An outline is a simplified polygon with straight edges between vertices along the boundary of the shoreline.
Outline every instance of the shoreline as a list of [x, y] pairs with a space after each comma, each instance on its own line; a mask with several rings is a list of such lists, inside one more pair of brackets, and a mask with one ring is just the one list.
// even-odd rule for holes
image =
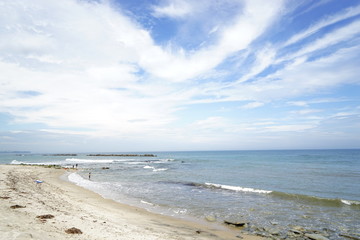
[[[40, 166], [0, 165], [0, 212], [3, 218], [0, 224], [1, 239], [134, 239], [241, 239], [252, 240], [263, 239], [258, 236], [247, 235], [237, 228], [227, 227], [220, 228], [212, 224], [203, 224], [149, 212], [144, 209], [123, 204], [110, 199], [106, 199], [96, 193], [81, 187], [61, 178], [67, 171], [62, 169], [47, 168]], [[73, 227], [81, 230], [81, 234], [73, 234], [64, 232]], [[53, 218], [48, 219], [40, 217], [51, 214]], [[43, 183], [35, 183], [39, 179]], [[18, 208], [10, 208], [18, 204]]]

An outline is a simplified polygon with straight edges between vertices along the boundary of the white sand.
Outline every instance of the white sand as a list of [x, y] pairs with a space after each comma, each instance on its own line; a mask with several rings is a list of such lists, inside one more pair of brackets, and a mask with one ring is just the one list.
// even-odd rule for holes
[[[6, 240], [17, 239], [52, 239], [82, 239], [86, 240], [115, 239], [162, 239], [166, 240], [175, 239], [240, 239], [238, 236], [251, 240], [262, 239], [258, 237], [245, 235], [238, 230], [225, 227], [217, 228], [212, 225], [203, 225], [152, 213], [145, 210], [118, 203], [104, 198], [97, 194], [60, 179], [59, 177], [64, 174], [66, 170], [30, 166], [0, 165], [0, 239]], [[64, 231], [73, 227], [80, 229], [83, 234], [69, 234]], [[55, 218], [42, 220], [36, 216], [51, 214]], [[25, 207], [12, 209], [13, 205], [19, 205]], [[39, 185], [34, 181], [38, 179], [43, 180]]]

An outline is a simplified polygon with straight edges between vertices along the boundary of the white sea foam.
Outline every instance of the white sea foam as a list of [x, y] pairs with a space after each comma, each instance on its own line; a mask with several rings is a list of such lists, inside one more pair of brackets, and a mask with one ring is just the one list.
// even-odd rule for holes
[[154, 167], [150, 166], [147, 165], [147, 166], [142, 167], [145, 169], [152, 169], [152, 171], [156, 172], [161, 171], [165, 171], [169, 169], [165, 168], [158, 168], [158, 169]]
[[345, 200], [341, 199], [341, 201], [343, 204], [350, 205], [360, 205], [360, 202], [358, 201], [349, 200]]
[[267, 194], [272, 192], [272, 191], [256, 189], [252, 188], [246, 188], [237, 186], [233, 186], [217, 184], [209, 183], [205, 183], [205, 185], [212, 186], [218, 188], [229, 190], [236, 191], [249, 192], [258, 193]]
[[165, 163], [175, 161], [175, 159], [159, 159], [152, 162], [157, 164], [161, 163]]
[[153, 206], [155, 205], [151, 203], [143, 200], [141, 200], [141, 203]]
[[146, 164], [144, 163], [146, 162], [125, 162], [125, 164], [134, 165]]
[[20, 162], [22, 161], [13, 160], [10, 164], [18, 165], [23, 164], [28, 164], [30, 163]]
[[68, 158], [64, 161], [78, 163], [110, 163], [124, 161], [122, 160], [106, 159], [84, 159], [72, 158]]
[[57, 165], [62, 163], [56, 162], [46, 162], [42, 163], [30, 162], [23, 162], [15, 160], [14, 160], [9, 164], [18, 165]]
[[76, 172], [69, 175], [68, 176], [68, 180], [71, 182], [76, 184], [77, 185], [93, 191], [98, 193], [104, 197], [108, 197], [109, 193], [106, 188], [107, 188], [107, 183], [101, 183], [89, 180], [85, 178], [84, 178], [77, 173]]
[[156, 169], [152, 170], [155, 172], [161, 171], [165, 171], [169, 169], [166, 168], [158, 168], [160, 169]]

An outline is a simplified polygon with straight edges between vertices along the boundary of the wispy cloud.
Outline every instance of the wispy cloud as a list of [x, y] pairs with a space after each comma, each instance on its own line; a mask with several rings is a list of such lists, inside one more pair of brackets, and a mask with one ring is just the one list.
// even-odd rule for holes
[[173, 1], [168, 1], [164, 2], [162, 6], [154, 6], [153, 8], [153, 12], [154, 16], [159, 17], [184, 18], [182, 17], [185, 17], [192, 12], [192, 8], [190, 4], [187, 1], [183, 0], [177, 0]]
[[350, 7], [334, 15], [327, 16], [326, 18], [322, 19], [309, 27], [305, 30], [293, 36], [284, 43], [284, 46], [290, 45], [300, 41], [316, 33], [323, 28], [331, 25], [344, 20], [350, 18], [354, 17], [360, 14], [360, 6], [356, 6], [354, 7]]

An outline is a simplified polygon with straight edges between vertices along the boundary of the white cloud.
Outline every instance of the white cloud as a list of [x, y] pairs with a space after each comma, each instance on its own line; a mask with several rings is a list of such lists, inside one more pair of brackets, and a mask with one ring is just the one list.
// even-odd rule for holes
[[[311, 53], [312, 52], [326, 48], [335, 44], [340, 43], [353, 37], [360, 33], [360, 21], [355, 21], [341, 28], [339, 28], [331, 32], [311, 43], [294, 54], [296, 57]], [[291, 58], [295, 58], [293, 55]]]
[[187, 1], [183, 0], [173, 0], [171, 1], [167, 1], [160, 6], [153, 6], [153, 15], [157, 17], [164, 17], [177, 18], [181, 18], [185, 17], [192, 12], [192, 8], [190, 4]]
[[335, 15], [330, 16], [324, 19], [323, 19], [311, 26], [307, 29], [299, 33], [294, 35], [288, 40], [284, 44], [284, 46], [290, 45], [302, 40], [308, 37], [317, 32], [321, 29], [325, 27], [343, 20], [346, 19], [353, 17], [359, 14], [360, 14], [360, 6], [354, 6], [356, 7], [351, 7]]
[[284, 132], [282, 131], [289, 132], [295, 132], [307, 130], [315, 127], [314, 125], [306, 124], [304, 125], [285, 125], [269, 126], [264, 128], [265, 131], [276, 132]]
[[302, 109], [304, 110], [291, 111], [292, 114], [306, 115], [309, 114], [321, 112], [323, 110], [317, 109]]
[[264, 105], [264, 103], [260, 102], [252, 102], [247, 104], [246, 104], [242, 106], [241, 107], [241, 108], [246, 109], [251, 109], [260, 107]]
[[[148, 71], [158, 77], [168, 80], [178, 82], [185, 81], [199, 76], [214, 68], [232, 54], [247, 48], [250, 44], [266, 30], [277, 17], [282, 7], [282, 0], [267, 2], [250, 0], [244, 2], [246, 3], [242, 12], [238, 16], [233, 24], [219, 31], [219, 38], [216, 44], [202, 48], [193, 53], [182, 52], [175, 55], [165, 52], [160, 48], [155, 46], [143, 51], [142, 57], [139, 64]], [[157, 56], [154, 60], [153, 56]]]

